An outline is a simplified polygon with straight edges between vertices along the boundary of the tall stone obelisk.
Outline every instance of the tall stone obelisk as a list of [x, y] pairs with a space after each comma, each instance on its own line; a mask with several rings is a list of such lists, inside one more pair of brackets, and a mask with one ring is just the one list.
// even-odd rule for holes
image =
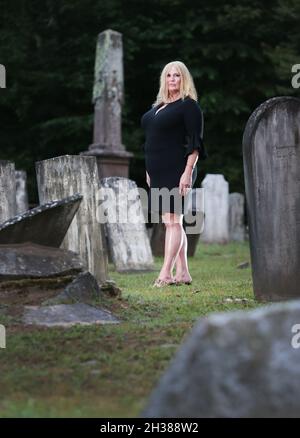
[[128, 177], [129, 169], [129, 161], [133, 154], [126, 151], [125, 147], [122, 143], [121, 118], [121, 111], [123, 100], [123, 89], [124, 85], [123, 72], [123, 57], [122, 34], [112, 30], [107, 30], [100, 33], [97, 40], [94, 80], [93, 95], [92, 101], [94, 105], [94, 122], [93, 141], [88, 150], [81, 154], [96, 156], [99, 178], [114, 176]]

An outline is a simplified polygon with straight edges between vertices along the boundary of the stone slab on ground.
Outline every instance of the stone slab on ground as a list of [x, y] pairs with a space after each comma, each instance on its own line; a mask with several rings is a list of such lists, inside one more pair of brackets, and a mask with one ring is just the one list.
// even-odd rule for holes
[[28, 278], [36, 278], [72, 275], [83, 271], [84, 266], [78, 254], [71, 251], [28, 243], [30, 244], [25, 244], [5, 245], [0, 245], [0, 281], [14, 280]]
[[50, 306], [25, 306], [24, 309], [23, 322], [27, 325], [36, 325], [50, 327], [70, 327], [77, 324], [81, 325], [104, 324], [115, 324], [121, 322], [109, 312], [86, 304], [76, 303], [78, 304], [62, 304]]

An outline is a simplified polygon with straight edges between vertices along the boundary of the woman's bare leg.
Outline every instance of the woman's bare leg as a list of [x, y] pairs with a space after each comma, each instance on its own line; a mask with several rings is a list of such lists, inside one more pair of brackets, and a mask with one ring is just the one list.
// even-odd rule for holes
[[191, 282], [192, 278], [189, 272], [188, 266], [187, 255], [187, 245], [188, 247], [187, 237], [185, 232], [183, 228], [182, 229], [183, 236], [182, 241], [182, 245], [176, 259], [176, 270], [175, 279], [176, 281]]
[[183, 234], [182, 221], [183, 216], [172, 213], [165, 213], [162, 217], [166, 228], [164, 258], [164, 262], [159, 275], [159, 279], [167, 280], [172, 279], [172, 272], [174, 267], [175, 261], [178, 256], [182, 243]]

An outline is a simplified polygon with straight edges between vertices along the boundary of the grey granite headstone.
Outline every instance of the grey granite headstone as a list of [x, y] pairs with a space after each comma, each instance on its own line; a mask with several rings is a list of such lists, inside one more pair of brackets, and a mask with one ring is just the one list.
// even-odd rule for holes
[[26, 171], [20, 170], [16, 170], [15, 172], [16, 184], [16, 213], [19, 214], [24, 212], [28, 210], [29, 208], [28, 198], [27, 187], [27, 176]]
[[300, 144], [300, 100], [292, 97], [278, 97], [266, 101], [256, 109], [249, 119], [245, 129], [243, 140], [243, 150], [245, 187], [251, 256], [253, 284], [255, 296], [261, 300], [282, 300], [300, 296]]
[[15, 170], [15, 166], [13, 162], [0, 160], [0, 223], [1, 223], [12, 217], [16, 215], [16, 189]]
[[154, 418], [166, 418], [273, 417], [278, 418], [299, 417], [300, 407], [300, 344], [299, 327], [294, 325], [300, 321], [300, 300], [287, 303], [278, 303], [248, 312], [241, 311], [211, 315], [200, 320], [177, 353], [168, 369], [153, 392], [142, 416]]
[[49, 159], [36, 163], [37, 179], [40, 204], [72, 195], [79, 192], [83, 197], [82, 201], [76, 215], [69, 228], [63, 242], [63, 247], [79, 253], [88, 268], [88, 271], [92, 273], [100, 284], [108, 278], [107, 254], [105, 250], [101, 228], [101, 224], [97, 219], [97, 211], [102, 208], [97, 203], [97, 195], [99, 180], [98, 172], [95, 158], [87, 156], [73, 156], [67, 155]]
[[28, 243], [29, 244], [0, 245], [0, 281], [25, 278], [31, 278], [54, 277], [64, 275], [71, 275], [83, 271], [84, 266], [80, 258], [76, 253], [62, 249], [44, 246]]
[[229, 186], [223, 175], [219, 174], [207, 174], [202, 182], [201, 186], [204, 190], [204, 212], [205, 210], [204, 228], [200, 238], [200, 240], [206, 243], [227, 243], [229, 239], [228, 215], [229, 211]]
[[108, 311], [101, 309], [82, 303], [77, 303], [75, 304], [64, 304], [49, 306], [25, 306], [24, 311], [23, 320], [26, 325], [36, 325], [50, 327], [70, 327], [76, 325], [108, 324], [115, 324], [121, 322]]
[[79, 207], [82, 198], [81, 194], [77, 194], [58, 201], [50, 202], [32, 209], [24, 213], [14, 217], [5, 222], [0, 225], [0, 244], [21, 243], [30, 242], [42, 245], [56, 247], [60, 246], [73, 219]]
[[244, 212], [244, 195], [240, 193], [230, 193], [229, 196], [229, 237], [231, 241], [245, 241], [245, 235]]
[[153, 259], [149, 240], [144, 220], [144, 215], [142, 209], [139, 192], [135, 182], [122, 177], [109, 177], [100, 180], [100, 185], [103, 192], [103, 200], [106, 195], [107, 197], [103, 211], [104, 215], [103, 218], [107, 219], [105, 225], [107, 231], [108, 241], [113, 262], [117, 270], [121, 272], [145, 270], [153, 270]]

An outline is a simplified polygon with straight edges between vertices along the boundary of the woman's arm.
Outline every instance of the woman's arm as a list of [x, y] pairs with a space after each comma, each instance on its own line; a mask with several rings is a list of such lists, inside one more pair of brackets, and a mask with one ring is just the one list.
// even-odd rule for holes
[[148, 173], [146, 170], [146, 181], [149, 188], [150, 188], [150, 178]]
[[190, 189], [192, 185], [192, 174], [193, 170], [197, 163], [199, 154], [198, 150], [194, 150], [191, 154], [189, 154], [184, 172], [181, 177], [179, 185], [179, 193], [184, 196], [187, 194]]
[[191, 154], [189, 154], [186, 165], [185, 169], [185, 173], [186, 171], [190, 171], [192, 172], [198, 160], [199, 155], [199, 151], [198, 150], [194, 150]]

